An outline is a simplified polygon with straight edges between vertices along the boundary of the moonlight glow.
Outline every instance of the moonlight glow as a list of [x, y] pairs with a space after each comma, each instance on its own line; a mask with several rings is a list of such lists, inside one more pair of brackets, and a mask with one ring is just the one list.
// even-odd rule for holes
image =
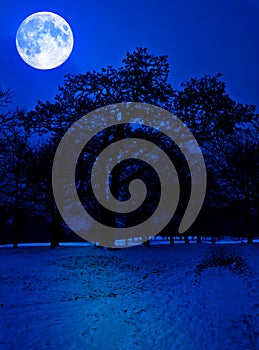
[[26, 63], [35, 68], [45, 70], [54, 68], [65, 62], [71, 53], [73, 48], [73, 36], [72, 31], [68, 23], [63, 18], [56, 14], [49, 12], [37, 12], [28, 17], [23, 21], [18, 29], [16, 36], [16, 46], [19, 54]]

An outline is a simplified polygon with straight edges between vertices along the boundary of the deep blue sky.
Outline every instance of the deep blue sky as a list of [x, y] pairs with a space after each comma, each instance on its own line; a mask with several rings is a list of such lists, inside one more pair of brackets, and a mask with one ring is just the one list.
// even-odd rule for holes
[[[228, 90], [233, 98], [243, 103], [249, 103], [256, 104], [259, 108], [259, 27], [258, 23], [259, 15], [259, 0], [109, 0], [97, 0], [93, 1], [81, 0], [24, 0], [22, 1], [6, 1], [1, 4], [0, 25], [1, 54], [0, 59], [0, 85], [4, 88], [11, 88], [15, 93], [15, 103], [28, 108], [33, 108], [38, 99], [52, 101], [57, 91], [57, 86], [63, 84], [63, 78], [66, 73], [83, 73], [88, 70], [98, 69], [108, 65], [119, 66], [127, 51], [131, 51], [138, 46], [146, 47], [154, 54], [168, 54], [171, 70], [170, 79], [174, 86], [178, 87], [181, 82], [191, 77], [209, 74], [223, 73], [223, 80], [227, 82]], [[59, 14], [68, 21], [74, 33], [75, 43], [74, 49], [69, 59], [61, 67], [48, 71], [41, 71], [30, 67], [24, 63], [17, 53], [15, 45], [15, 35], [20, 24], [28, 15], [39, 11], [50, 11]]]

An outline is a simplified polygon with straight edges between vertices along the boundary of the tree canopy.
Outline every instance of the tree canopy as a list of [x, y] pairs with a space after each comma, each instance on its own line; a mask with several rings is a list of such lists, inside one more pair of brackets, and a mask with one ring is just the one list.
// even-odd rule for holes
[[[4, 194], [1, 198], [2, 208], [6, 200], [14, 200], [15, 196], [5, 187], [6, 176], [19, 182], [17, 195], [27, 191], [26, 198], [32, 198], [23, 204], [29, 208], [29, 202], [34, 203], [35, 213], [40, 207], [45, 209], [45, 215], [51, 219], [53, 232], [63, 225], [56, 209], [51, 186], [51, 172], [54, 155], [60, 140], [71, 125], [82, 116], [98, 108], [111, 104], [123, 102], [143, 102], [167, 109], [181, 119], [190, 129], [199, 143], [205, 158], [208, 175], [208, 189], [203, 210], [206, 216], [201, 215], [201, 220], [212, 213], [228, 209], [242, 214], [243, 230], [251, 243], [254, 233], [254, 223], [259, 212], [258, 201], [258, 151], [259, 147], [258, 132], [259, 124], [255, 106], [236, 102], [230, 96], [220, 74], [213, 76], [194, 77], [184, 82], [179, 90], [175, 90], [169, 79], [169, 64], [167, 55], [155, 56], [145, 48], [138, 48], [132, 52], [127, 52], [119, 69], [109, 66], [96, 71], [89, 71], [83, 74], [69, 74], [65, 76], [63, 85], [58, 87], [58, 92], [54, 102], [39, 101], [33, 110], [27, 111], [18, 108], [15, 112], [8, 112], [8, 107], [13, 95], [10, 90], [0, 90], [1, 124], [2, 128], [0, 133], [2, 154], [1, 159], [1, 187]], [[155, 142], [168, 153], [177, 166], [185, 187], [183, 192], [187, 201], [190, 182], [188, 171], [179, 151], [171, 141], [166, 139], [157, 132], [143, 125], [141, 129], [135, 129], [129, 125], [104, 131], [91, 144], [92, 149], [83, 152], [78, 164], [76, 179], [78, 186], [82, 183], [88, 168], [85, 162], [89, 153], [95, 154], [97, 144], [103, 143], [102, 146], [136, 133], [138, 137]], [[155, 180], [151, 170], [139, 163], [124, 163], [125, 167], [118, 166], [111, 179], [111, 185], [117, 197], [127, 198], [127, 187], [131, 180], [137, 177], [143, 179], [143, 174]], [[198, 236], [203, 235], [203, 230], [213, 235], [214, 228], [209, 225], [208, 220], [204, 220], [208, 228], [200, 226], [199, 232], [194, 232]], [[177, 235], [173, 221], [164, 234], [169, 235]], [[84, 200], [91, 202], [87, 196], [88, 190], [87, 185], [81, 195]], [[153, 183], [154, 192], [159, 192], [159, 187]], [[152, 201], [150, 201], [148, 212], [152, 212]], [[57, 237], [53, 240], [58, 243], [60, 236], [60, 231]]]

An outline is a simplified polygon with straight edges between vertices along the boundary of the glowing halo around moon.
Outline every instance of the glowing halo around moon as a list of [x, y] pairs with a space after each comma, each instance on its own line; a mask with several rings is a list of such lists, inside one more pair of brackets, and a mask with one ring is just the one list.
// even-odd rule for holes
[[16, 34], [16, 46], [19, 54], [24, 61], [29, 65], [37, 69], [44, 70], [52, 69], [57, 67], [64, 63], [68, 58], [72, 51], [74, 43], [73, 34], [69, 24], [60, 16], [51, 12], [38, 12], [31, 15], [24, 20], [19, 27]]

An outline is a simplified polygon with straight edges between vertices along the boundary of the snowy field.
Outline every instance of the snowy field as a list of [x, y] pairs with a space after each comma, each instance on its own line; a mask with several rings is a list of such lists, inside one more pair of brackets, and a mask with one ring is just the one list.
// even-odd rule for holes
[[23, 247], [16, 249], [0, 248], [0, 349], [32, 349], [121, 350], [156, 349], [203, 350], [228, 350], [259, 349], [258, 331], [259, 321], [259, 244], [247, 245], [248, 244], [222, 245], [195, 244], [185, 245], [179, 244], [174, 246], [156, 245], [149, 248], [142, 246], [114, 251], [89, 247], [62, 247], [52, 250], [47, 247]]

